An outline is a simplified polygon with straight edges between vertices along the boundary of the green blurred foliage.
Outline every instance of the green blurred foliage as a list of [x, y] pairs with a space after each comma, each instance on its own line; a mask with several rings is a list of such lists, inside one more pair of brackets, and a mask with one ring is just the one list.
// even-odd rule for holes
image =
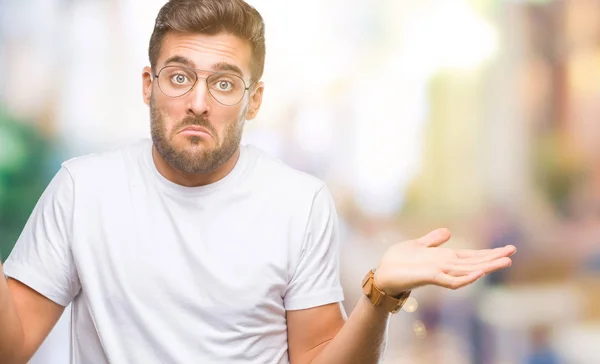
[[54, 161], [53, 143], [36, 130], [34, 126], [17, 119], [0, 109], [0, 257], [3, 261], [9, 254], [13, 247], [37, 201], [52, 177], [56, 169]]

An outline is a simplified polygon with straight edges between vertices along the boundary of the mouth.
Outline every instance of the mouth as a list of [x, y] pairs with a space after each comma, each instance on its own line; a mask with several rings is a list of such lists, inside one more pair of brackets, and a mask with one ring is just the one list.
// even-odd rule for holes
[[188, 126], [184, 128], [177, 134], [180, 134], [185, 136], [206, 137], [212, 138], [212, 136], [210, 132], [205, 128], [200, 126]]

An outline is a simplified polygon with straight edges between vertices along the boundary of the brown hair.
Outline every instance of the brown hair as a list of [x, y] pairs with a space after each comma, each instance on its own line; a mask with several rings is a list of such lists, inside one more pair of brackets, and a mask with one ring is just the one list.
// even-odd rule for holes
[[251, 67], [253, 83], [262, 77], [266, 53], [264, 31], [264, 22], [257, 10], [242, 0], [170, 0], [159, 10], [149, 45], [149, 58], [152, 69], [154, 70], [160, 53], [162, 40], [168, 31], [179, 32], [188, 32], [215, 35], [223, 32], [231, 34], [250, 42], [252, 50], [252, 63]]

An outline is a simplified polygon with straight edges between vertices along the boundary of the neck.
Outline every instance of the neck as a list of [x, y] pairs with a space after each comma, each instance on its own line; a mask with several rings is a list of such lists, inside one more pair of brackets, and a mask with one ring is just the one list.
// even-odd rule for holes
[[152, 155], [154, 163], [159, 173], [168, 180], [176, 184], [187, 187], [194, 187], [203, 186], [217, 182], [229, 174], [235, 166], [240, 156], [240, 147], [238, 147], [233, 155], [223, 164], [213, 171], [207, 173], [191, 174], [173, 168], [157, 151], [153, 145], [152, 150]]

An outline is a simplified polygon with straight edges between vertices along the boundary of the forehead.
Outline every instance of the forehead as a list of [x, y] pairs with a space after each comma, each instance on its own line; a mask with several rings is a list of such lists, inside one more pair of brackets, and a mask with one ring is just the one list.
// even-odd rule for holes
[[243, 76], [250, 76], [251, 72], [251, 59], [252, 55], [251, 46], [249, 42], [234, 35], [226, 33], [221, 33], [214, 35], [210, 35], [194, 33], [186, 33], [168, 32], [165, 36], [162, 41], [160, 54], [157, 60], [157, 64], [158, 68], [164, 66], [166, 61], [170, 59], [183, 57], [192, 63], [188, 66], [198, 69], [205, 70], [212, 70], [218, 65], [229, 64], [242, 70]]

